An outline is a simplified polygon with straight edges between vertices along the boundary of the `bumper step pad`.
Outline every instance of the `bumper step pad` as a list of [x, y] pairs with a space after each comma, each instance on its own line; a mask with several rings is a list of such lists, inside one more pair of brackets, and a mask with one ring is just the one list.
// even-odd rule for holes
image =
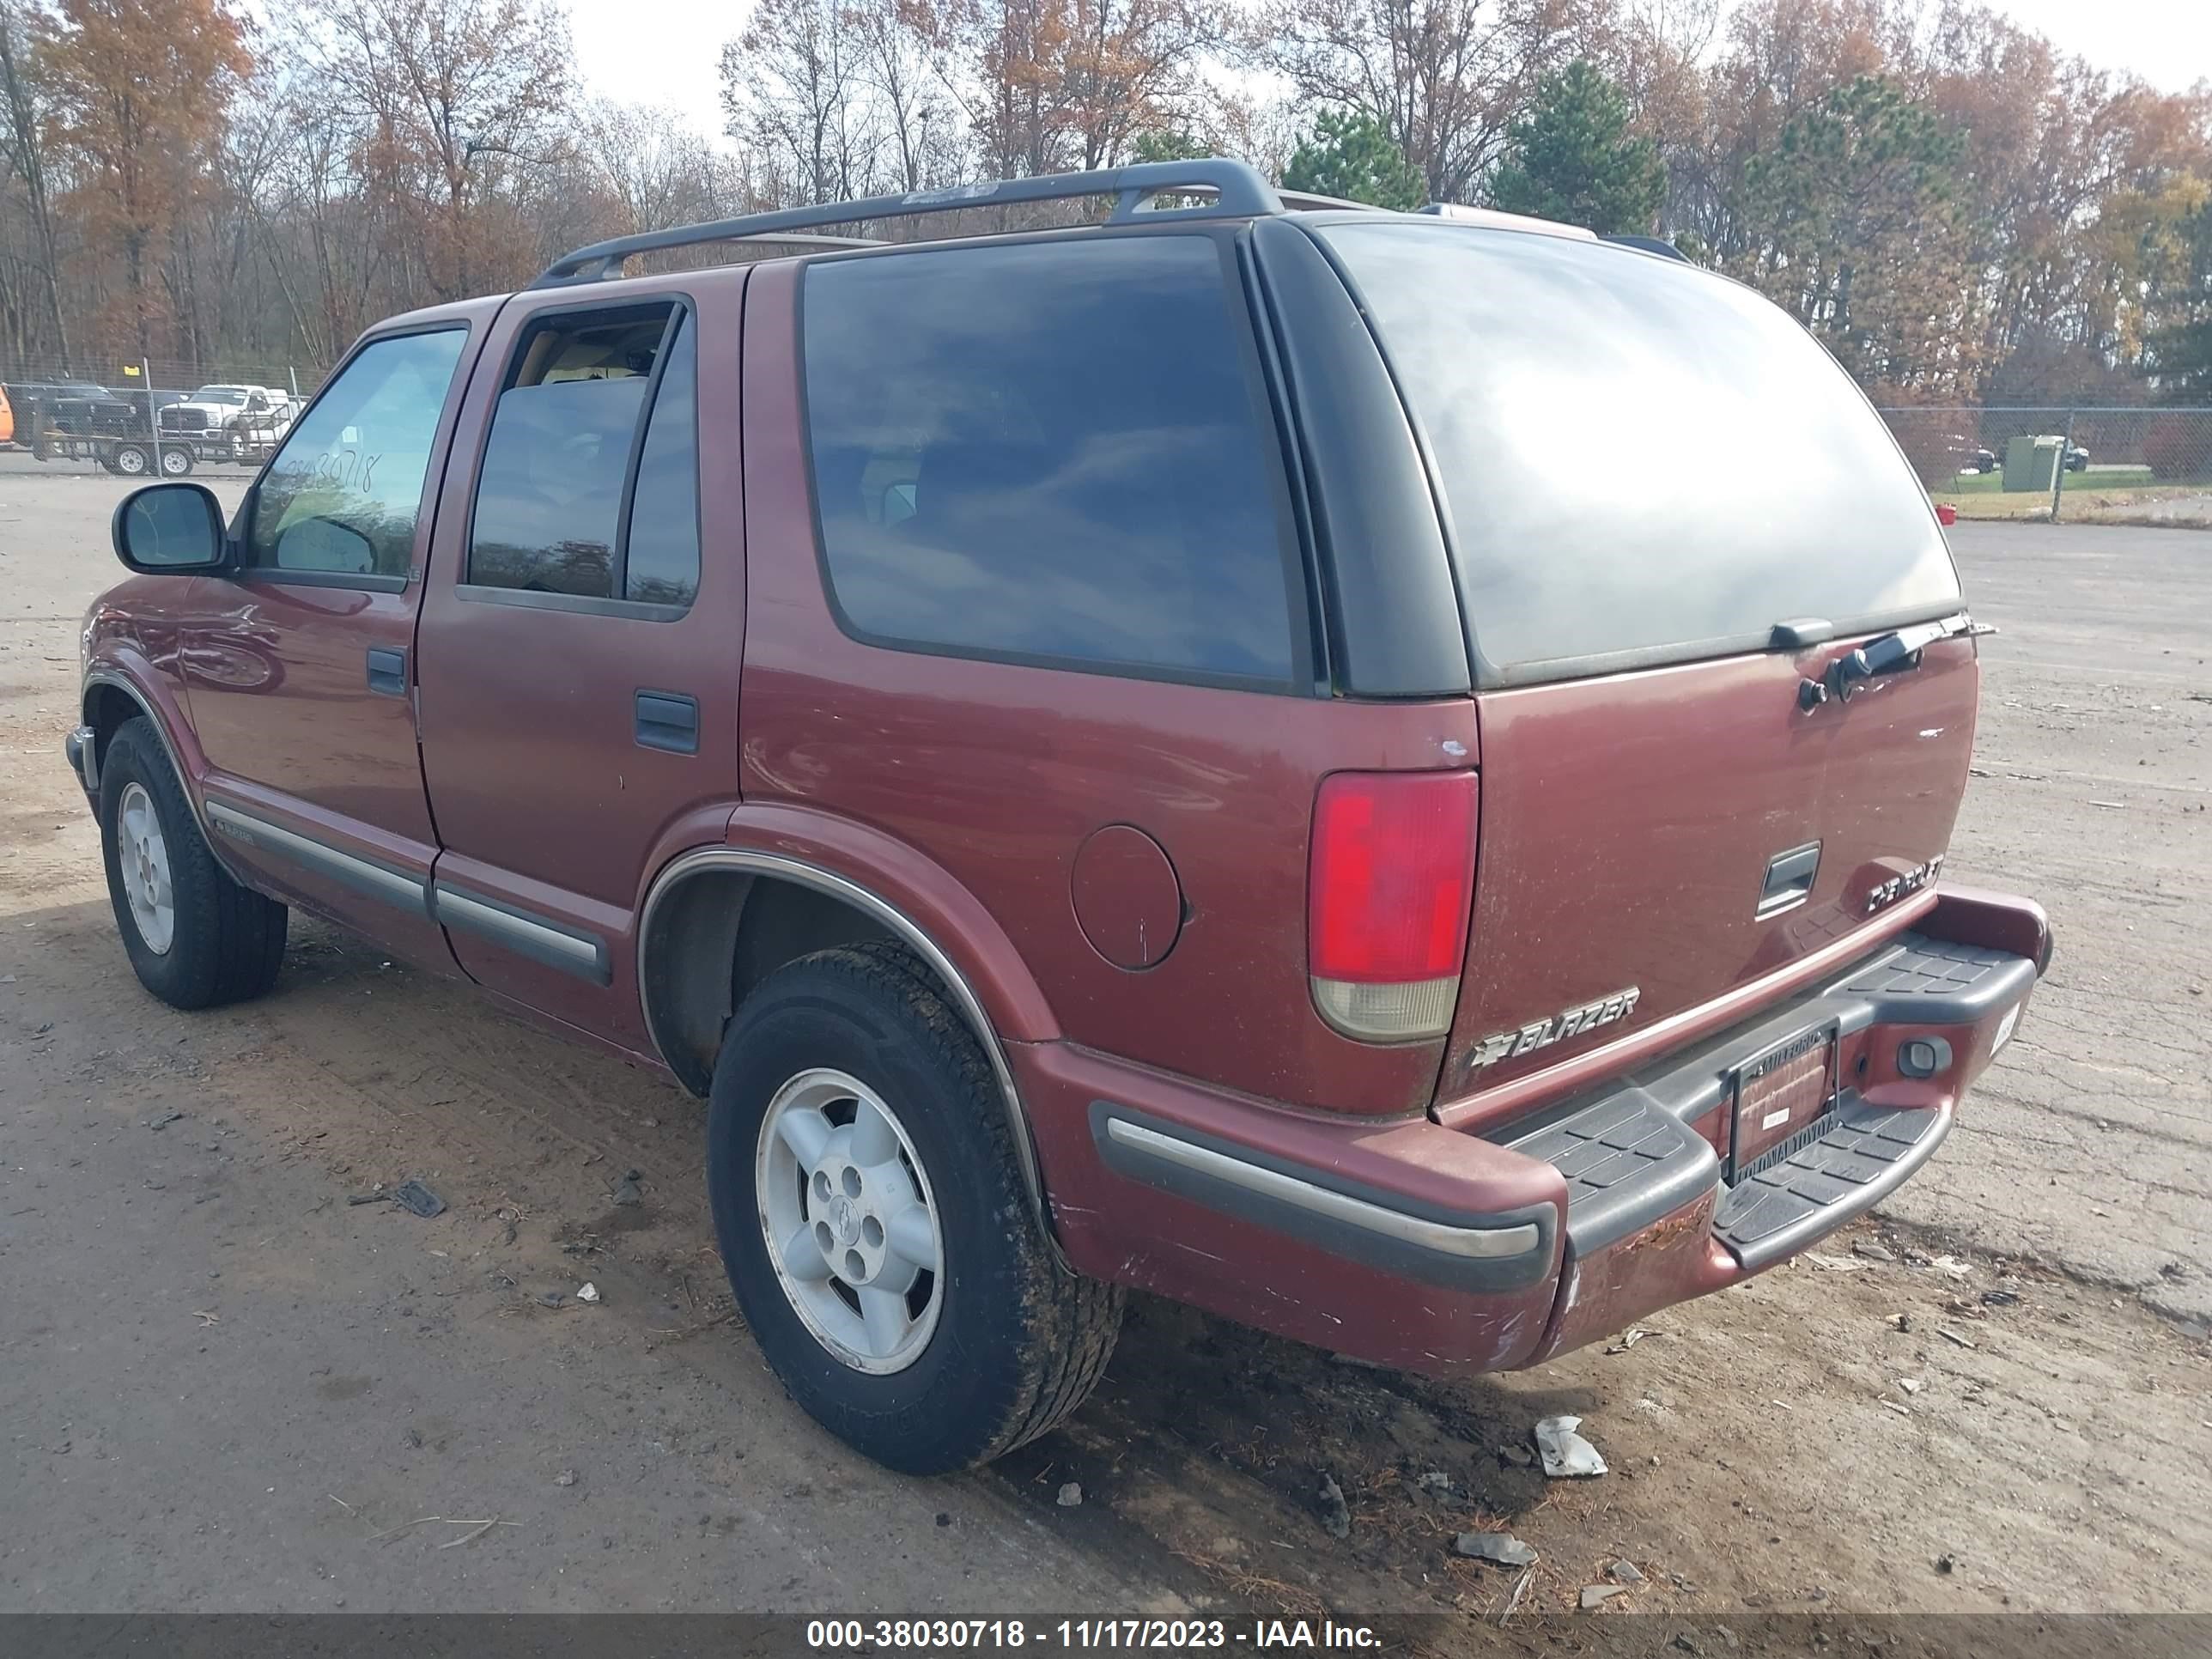
[[1905, 1110], [1870, 1107], [1847, 1092], [1831, 1122], [1815, 1136], [1740, 1181], [1724, 1197], [1715, 1217], [1715, 1232], [1750, 1270], [1765, 1265], [1871, 1207], [1930, 1155], [1948, 1125], [1947, 1115], [1932, 1110]]
[[1718, 1176], [1719, 1161], [1709, 1144], [1642, 1091], [1632, 1089], [1513, 1143], [1516, 1151], [1554, 1164], [1566, 1179], [1569, 1242], [1576, 1255], [1586, 1256], [1657, 1221], [1711, 1190]]

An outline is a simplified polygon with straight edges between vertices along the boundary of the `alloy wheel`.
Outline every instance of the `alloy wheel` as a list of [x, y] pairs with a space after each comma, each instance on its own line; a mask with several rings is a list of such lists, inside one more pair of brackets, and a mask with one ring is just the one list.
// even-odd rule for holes
[[895, 1111], [868, 1085], [840, 1070], [814, 1069], [793, 1076], [775, 1092], [764, 1115], [757, 1142], [755, 1183], [763, 1234], [780, 1286], [808, 1330], [837, 1360], [857, 1371], [883, 1375], [903, 1370], [921, 1357], [936, 1328], [945, 1294], [942, 1235], [929, 1184], [910, 1137]]

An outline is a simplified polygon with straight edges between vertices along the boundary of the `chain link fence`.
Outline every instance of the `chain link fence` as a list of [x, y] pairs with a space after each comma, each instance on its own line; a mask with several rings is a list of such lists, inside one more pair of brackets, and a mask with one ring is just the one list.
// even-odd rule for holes
[[91, 384], [125, 399], [138, 400], [151, 386], [160, 401], [176, 401], [201, 386], [215, 385], [259, 386], [282, 391], [298, 399], [312, 396], [325, 377], [320, 367], [293, 362], [223, 357], [201, 362], [129, 358], [90, 352], [67, 359], [0, 357], [0, 384], [13, 387], [36, 387]]
[[2039, 520], [2212, 528], [2212, 408], [2055, 406], [1886, 408], [1880, 410], [1934, 500], [1954, 507], [1961, 519]]
[[[100, 468], [129, 476], [157, 470], [164, 476], [183, 476], [198, 465], [257, 467], [325, 376], [319, 370], [291, 363], [223, 359], [210, 362], [130, 361], [90, 353], [63, 361], [0, 356], [0, 387], [6, 404], [0, 416], [0, 449], [24, 453], [36, 462], [80, 473]], [[193, 393], [215, 386], [227, 389], [195, 401]]]

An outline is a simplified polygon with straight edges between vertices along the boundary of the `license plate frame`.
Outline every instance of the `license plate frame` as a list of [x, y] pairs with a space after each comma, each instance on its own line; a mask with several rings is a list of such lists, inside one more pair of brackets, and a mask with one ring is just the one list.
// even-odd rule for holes
[[1832, 1117], [1838, 1109], [1839, 1027], [1832, 1019], [1781, 1038], [1735, 1067], [1729, 1076], [1728, 1180], [1733, 1184], [1777, 1151]]

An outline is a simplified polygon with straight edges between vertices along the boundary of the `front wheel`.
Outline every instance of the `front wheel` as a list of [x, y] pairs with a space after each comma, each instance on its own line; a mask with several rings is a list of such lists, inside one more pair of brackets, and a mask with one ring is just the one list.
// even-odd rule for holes
[[936, 1474], [987, 1462], [1051, 1429], [1079, 1406], [1102, 1374], [1118, 1332], [1123, 1298], [1116, 1288], [1070, 1273], [1054, 1257], [1028, 1200], [1000, 1093], [977, 1041], [916, 957], [896, 945], [874, 943], [820, 952], [785, 966], [748, 997], [725, 1037], [710, 1095], [708, 1182], [720, 1249], [741, 1312], [788, 1393], [825, 1427], [877, 1461], [907, 1474]]
[[123, 477], [143, 477], [149, 471], [152, 463], [145, 447], [134, 442], [117, 445], [112, 451], [112, 470]]
[[216, 862], [198, 828], [183, 789], [147, 719], [139, 716], [125, 723], [109, 741], [101, 760], [99, 814], [106, 877], [118, 927], [134, 969], [144, 988], [173, 1007], [191, 1010], [257, 997], [273, 985], [285, 947], [287, 908], [240, 884]]
[[160, 471], [165, 477], [181, 477], [189, 476], [194, 469], [194, 458], [190, 448], [169, 444], [161, 448], [160, 457]]

